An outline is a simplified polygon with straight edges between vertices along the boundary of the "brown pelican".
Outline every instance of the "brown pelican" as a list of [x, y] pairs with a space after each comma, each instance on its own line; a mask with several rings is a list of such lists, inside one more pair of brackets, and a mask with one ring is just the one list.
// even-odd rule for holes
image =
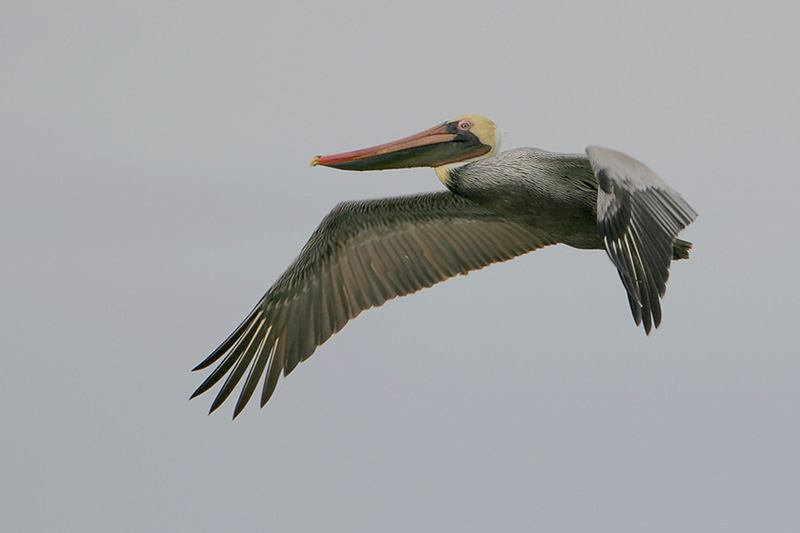
[[585, 155], [555, 153], [533, 148], [516, 149], [497, 154], [498, 131], [493, 121], [469, 114], [397, 141], [348, 153], [313, 158], [311, 164], [347, 170], [376, 170], [430, 166], [448, 190], [402, 197], [339, 203], [322, 221], [300, 253], [233, 333], [193, 370], [218, 365], [192, 395], [193, 399], [227, 376], [209, 411], [217, 410], [244, 376], [244, 383], [234, 410], [234, 418], [241, 412], [263, 377], [261, 407], [271, 398], [281, 371], [285, 376], [362, 311], [461, 274], [559, 242], [580, 249], [605, 249], [625, 287], [634, 320], [648, 332], [661, 321], [660, 297], [664, 296], [671, 260], [688, 258], [691, 243], [675, 238], [697, 216], [694, 210], [645, 165], [622, 153], [595, 146], [587, 147]]

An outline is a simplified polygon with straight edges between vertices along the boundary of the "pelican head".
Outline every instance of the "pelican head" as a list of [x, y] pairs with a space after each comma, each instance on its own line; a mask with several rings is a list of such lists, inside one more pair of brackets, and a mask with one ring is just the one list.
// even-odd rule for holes
[[311, 161], [312, 166], [320, 165], [345, 170], [377, 170], [418, 167], [434, 167], [441, 180], [450, 168], [493, 155], [497, 150], [499, 143], [499, 132], [494, 122], [484, 117], [476, 115], [465, 115], [410, 136], [399, 140], [369, 148], [328, 156], [315, 156]]

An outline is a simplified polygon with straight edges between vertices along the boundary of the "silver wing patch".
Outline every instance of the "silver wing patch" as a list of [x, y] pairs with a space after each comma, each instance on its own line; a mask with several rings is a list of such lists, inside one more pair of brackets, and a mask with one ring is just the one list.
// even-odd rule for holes
[[598, 183], [597, 213], [599, 231], [603, 238], [608, 255], [616, 267], [627, 292], [632, 314], [637, 325], [642, 324], [648, 334], [653, 326], [658, 327], [661, 321], [660, 299], [665, 294], [670, 264], [675, 256], [674, 249], [677, 235], [696, 218], [697, 214], [685, 200], [646, 166], [640, 162], [622, 153], [591, 145], [586, 151]]

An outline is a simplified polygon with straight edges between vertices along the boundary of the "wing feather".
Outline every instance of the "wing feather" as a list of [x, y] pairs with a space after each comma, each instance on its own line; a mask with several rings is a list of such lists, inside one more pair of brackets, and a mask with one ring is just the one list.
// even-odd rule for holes
[[233, 413], [236, 417], [249, 401], [263, 375], [262, 406], [270, 399], [281, 373], [288, 375], [297, 365], [312, 355], [315, 349], [364, 310], [381, 305], [392, 298], [409, 294], [454, 276], [555, 243], [533, 230], [511, 221], [449, 191], [404, 197], [340, 203], [322, 222], [293, 263], [264, 296], [249, 315], [219, 347], [197, 366], [195, 370], [218, 364], [191, 397], [201, 394], [219, 382], [224, 381], [211, 406], [212, 412], [226, 400], [239, 382], [244, 381]]
[[622, 153], [592, 145], [586, 151], [598, 183], [597, 213], [599, 230], [610, 258], [616, 267], [627, 292], [632, 314], [637, 325], [641, 324], [648, 335], [653, 326], [658, 327], [661, 321], [661, 308], [660, 299], [664, 296], [677, 235], [698, 216], [684, 199], [642, 163]]

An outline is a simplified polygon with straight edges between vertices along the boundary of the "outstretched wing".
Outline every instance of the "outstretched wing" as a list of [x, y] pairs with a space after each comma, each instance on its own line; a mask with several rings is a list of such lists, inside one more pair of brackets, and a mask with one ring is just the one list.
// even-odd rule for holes
[[203, 369], [219, 361], [216, 367], [192, 395], [199, 395], [227, 376], [211, 407], [212, 412], [227, 399], [237, 384], [247, 374], [234, 411], [234, 418], [242, 411], [263, 376], [262, 407], [272, 395], [281, 371], [287, 375], [329, 338], [363, 310], [380, 305], [392, 298], [412, 293], [454, 276], [514, 257], [553, 243], [530, 229], [517, 224], [449, 191], [404, 197], [340, 203], [327, 215], [293, 263], [275, 283], [237, 329], [210, 355], [193, 370]]
[[664, 295], [669, 274], [669, 267], [673, 257], [673, 248], [677, 235], [697, 217], [697, 213], [673, 190], [645, 165], [622, 153], [590, 145], [586, 151], [599, 185], [597, 205], [598, 227], [610, 258], [617, 268], [627, 292], [632, 314], [637, 325], [642, 324], [648, 335], [653, 325], [658, 326], [661, 320], [660, 298]]

